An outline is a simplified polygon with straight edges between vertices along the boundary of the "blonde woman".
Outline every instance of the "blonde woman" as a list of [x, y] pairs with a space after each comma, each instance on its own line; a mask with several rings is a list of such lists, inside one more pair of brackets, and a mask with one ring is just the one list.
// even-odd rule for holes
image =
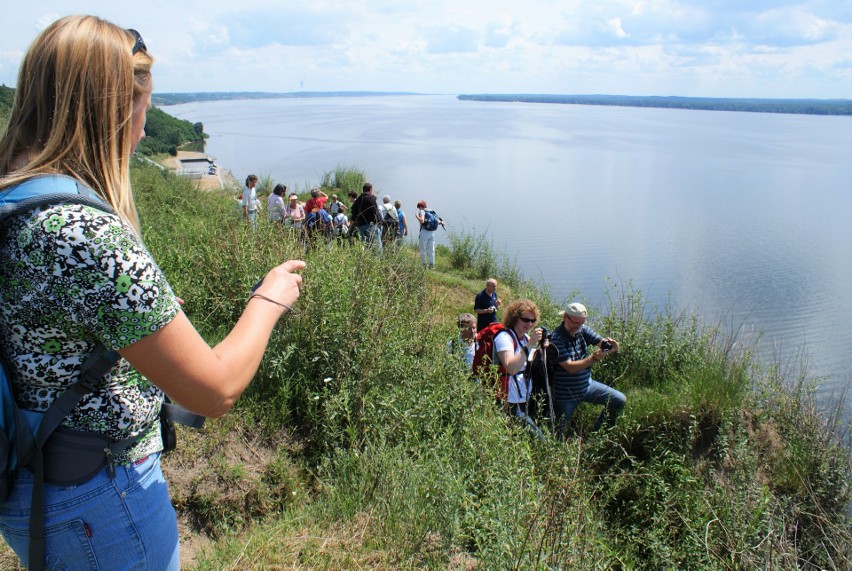
[[44, 410], [79, 377], [83, 359], [98, 345], [117, 352], [121, 357], [63, 421], [64, 430], [97, 432], [112, 441], [133, 442], [86, 481], [73, 486], [44, 484], [45, 560], [30, 560], [28, 527], [33, 476], [23, 469], [16, 474], [10, 496], [0, 505], [0, 531], [25, 566], [76, 569], [104, 568], [180, 569], [176, 519], [160, 467], [162, 444], [158, 414], [165, 394], [193, 412], [210, 417], [221, 417], [234, 403], [254, 376], [275, 322], [299, 298], [301, 261], [289, 261], [271, 270], [251, 298], [236, 325], [221, 343], [212, 348], [202, 339], [179, 307], [179, 300], [140, 239], [139, 222], [130, 183], [129, 163], [132, 151], [142, 137], [152, 91], [151, 59], [141, 35], [92, 16], [72, 16], [55, 21], [38, 36], [23, 59], [8, 127], [0, 143], [0, 204], [25, 184], [76, 188], [87, 185], [104, 204], [104, 210], [69, 203], [37, 208], [6, 220], [0, 230], [0, 352], [13, 380], [17, 404], [25, 410]]

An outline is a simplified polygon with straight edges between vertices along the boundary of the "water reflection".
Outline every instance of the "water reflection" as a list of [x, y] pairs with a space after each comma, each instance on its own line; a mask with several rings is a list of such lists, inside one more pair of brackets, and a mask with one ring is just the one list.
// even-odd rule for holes
[[768, 360], [777, 352], [786, 357], [805, 347], [813, 374], [828, 377], [825, 393], [844, 385], [852, 374], [852, 223], [852, 160], [852, 118], [818, 117], [654, 109], [468, 102], [445, 96], [198, 102], [169, 108], [174, 115], [203, 123], [211, 135], [206, 149], [234, 173], [264, 172], [292, 187], [311, 185], [340, 164], [364, 169], [380, 193], [389, 193], [409, 208], [423, 197], [455, 227], [485, 232], [530, 277], [542, 277], [558, 300], [576, 290], [598, 307], [604, 302], [605, 278], [635, 285], [654, 303], [695, 309], [709, 322], [743, 323], [748, 331], [763, 332], [761, 355]]

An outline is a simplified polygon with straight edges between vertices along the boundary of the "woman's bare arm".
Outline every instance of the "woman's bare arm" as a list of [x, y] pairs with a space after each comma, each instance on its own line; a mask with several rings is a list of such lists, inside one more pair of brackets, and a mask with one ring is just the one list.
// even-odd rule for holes
[[[286, 308], [255, 296], [249, 302], [242, 315], [226, 338], [212, 348], [200, 336], [183, 312], [179, 313], [167, 326], [118, 351], [122, 356], [143, 375], [175, 401], [192, 412], [213, 418], [223, 416], [240, 396], [256, 373], [274, 326]], [[281, 304], [292, 306], [298, 298], [302, 278], [294, 272], [306, 267], [303, 261], [288, 261], [269, 272], [256, 293]]]

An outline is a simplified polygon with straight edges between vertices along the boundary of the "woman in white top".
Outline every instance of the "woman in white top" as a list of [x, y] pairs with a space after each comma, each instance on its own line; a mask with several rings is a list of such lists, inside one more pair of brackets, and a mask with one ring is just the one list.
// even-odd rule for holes
[[531, 380], [524, 375], [528, 361], [532, 360], [542, 333], [540, 328], [532, 329], [539, 318], [538, 308], [532, 300], [521, 299], [510, 303], [503, 320], [504, 329], [494, 337], [494, 349], [501, 366], [507, 376], [501, 380], [507, 383], [507, 387], [502, 387], [502, 394], [505, 394], [509, 414], [521, 420], [536, 437], [543, 438], [542, 433], [528, 414], [528, 406], [531, 390]]
[[268, 204], [267, 204], [269, 220], [272, 222], [283, 222], [285, 204], [282, 196], [286, 193], [286, 187], [282, 184], [277, 184], [274, 188], [268, 199]]

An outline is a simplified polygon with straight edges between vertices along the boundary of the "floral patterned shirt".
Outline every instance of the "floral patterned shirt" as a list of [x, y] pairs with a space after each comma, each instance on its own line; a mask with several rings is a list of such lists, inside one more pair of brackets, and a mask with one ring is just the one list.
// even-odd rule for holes
[[[17, 402], [24, 410], [46, 410], [55, 398], [78, 379], [82, 362], [99, 342], [112, 351], [124, 348], [167, 325], [180, 311], [174, 293], [148, 251], [131, 230], [119, 217], [88, 206], [70, 204], [36, 209], [6, 221], [0, 229], [0, 349], [13, 377]], [[158, 416], [164, 394], [121, 358], [96, 392], [86, 396], [62, 424], [68, 428], [102, 432], [116, 441], [145, 434], [135, 445], [115, 458], [118, 463], [133, 462], [162, 449]]]

